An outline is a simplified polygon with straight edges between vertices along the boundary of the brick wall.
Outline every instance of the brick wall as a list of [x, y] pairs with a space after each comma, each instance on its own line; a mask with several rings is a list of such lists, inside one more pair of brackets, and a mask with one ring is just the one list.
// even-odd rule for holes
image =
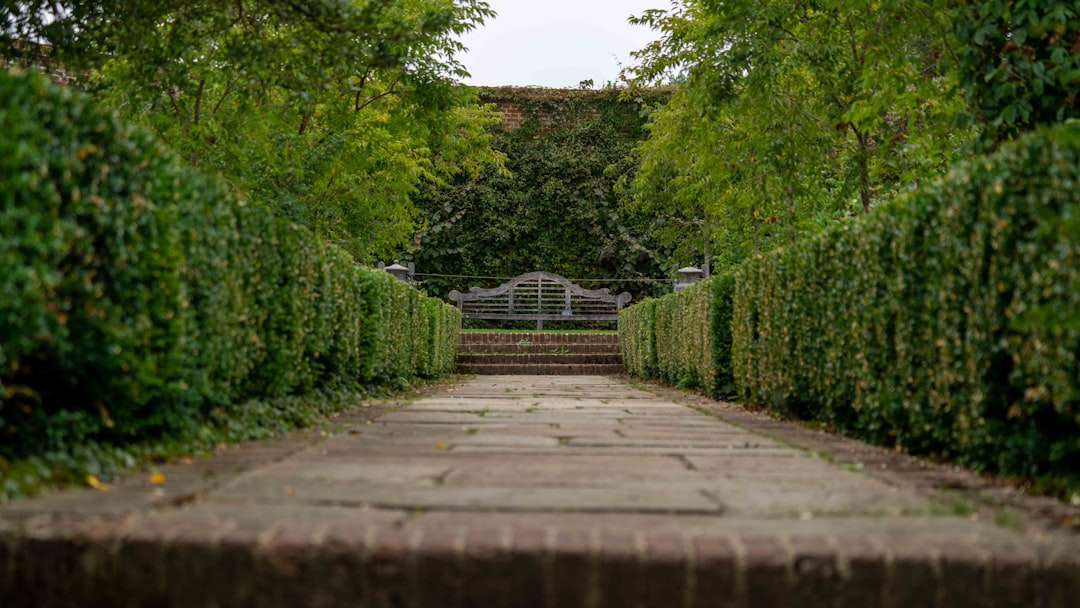
[[49, 75], [57, 84], [68, 84], [77, 80], [78, 74], [71, 72], [50, 59], [52, 51], [48, 45], [20, 43], [16, 42], [15, 47], [23, 54], [21, 58], [0, 58], [0, 69], [11, 70], [20, 70], [33, 69]]
[[523, 121], [525, 117], [518, 103], [508, 100], [500, 100], [495, 102], [496, 110], [503, 115], [503, 125], [505, 129], [512, 130], [518, 127]]
[[[521, 88], [503, 87], [496, 89], [480, 89], [480, 101], [485, 104], [494, 104], [496, 108], [503, 116], [503, 127], [508, 130], [514, 130], [530, 117], [527, 108], [531, 106], [542, 127], [549, 127], [564, 118], [568, 118], [569, 110], [566, 103], [570, 100], [581, 100], [598, 99], [604, 96], [617, 95], [616, 91], [596, 91], [573, 89]], [[595, 120], [600, 118], [600, 109], [588, 109], [588, 115]]]

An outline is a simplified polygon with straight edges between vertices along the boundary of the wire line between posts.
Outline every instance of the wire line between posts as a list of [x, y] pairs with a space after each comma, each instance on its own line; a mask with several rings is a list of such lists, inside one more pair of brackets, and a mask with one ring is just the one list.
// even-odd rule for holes
[[[612, 283], [660, 283], [667, 284], [672, 282], [672, 279], [638, 278], [629, 279], [605, 278], [587, 278], [583, 279], [567, 279], [575, 283], [593, 282]], [[502, 277], [471, 275], [439, 274], [437, 273], [423, 273], [417, 272], [412, 276], [421, 277], [456, 278], [467, 279], [509, 281], [515, 277]]]

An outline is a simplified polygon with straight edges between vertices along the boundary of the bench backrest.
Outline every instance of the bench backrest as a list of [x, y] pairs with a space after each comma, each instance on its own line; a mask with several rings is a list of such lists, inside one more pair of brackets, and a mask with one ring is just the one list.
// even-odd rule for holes
[[461, 310], [465, 318], [493, 320], [602, 320], [606, 321], [617, 320], [619, 310], [632, 299], [631, 294], [625, 292], [618, 295], [612, 295], [609, 289], [588, 290], [574, 284], [562, 276], [545, 272], [534, 272], [519, 276], [494, 289], [471, 288], [467, 294], [455, 290], [450, 292], [449, 297]]

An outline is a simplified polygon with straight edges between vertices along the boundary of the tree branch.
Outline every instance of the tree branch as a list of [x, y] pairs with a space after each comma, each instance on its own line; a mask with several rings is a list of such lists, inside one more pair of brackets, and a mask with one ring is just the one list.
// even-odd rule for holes
[[209, 117], [212, 118], [214, 117], [220, 108], [226, 98], [230, 93], [234, 85], [242, 78], [238, 76], [230, 82], [215, 105]]
[[392, 88], [386, 91], [367, 100], [360, 105], [355, 108], [355, 111], [359, 112], [365, 108], [378, 100], [390, 95], [395, 94], [402, 92], [401, 90]]
[[298, 130], [298, 136], [302, 136], [304, 133], [311, 117], [313, 115], [314, 109], [309, 109], [303, 116], [300, 124]]
[[201, 107], [203, 93], [206, 81], [207, 80], [201, 78], [196, 95], [195, 106], [193, 116], [193, 124], [197, 125], [199, 124]]

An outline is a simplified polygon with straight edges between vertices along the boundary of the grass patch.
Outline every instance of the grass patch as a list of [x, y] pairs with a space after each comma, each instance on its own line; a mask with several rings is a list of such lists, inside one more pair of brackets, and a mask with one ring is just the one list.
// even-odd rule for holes
[[1007, 508], [996, 511], [995, 515], [995, 523], [1001, 527], [1017, 531], [1023, 531], [1024, 527], [1021, 519], [1018, 513], [1012, 509]]
[[959, 498], [952, 501], [950, 508], [950, 512], [954, 515], [963, 516], [968, 516], [974, 514], [976, 510], [972, 502], [966, 499]]

